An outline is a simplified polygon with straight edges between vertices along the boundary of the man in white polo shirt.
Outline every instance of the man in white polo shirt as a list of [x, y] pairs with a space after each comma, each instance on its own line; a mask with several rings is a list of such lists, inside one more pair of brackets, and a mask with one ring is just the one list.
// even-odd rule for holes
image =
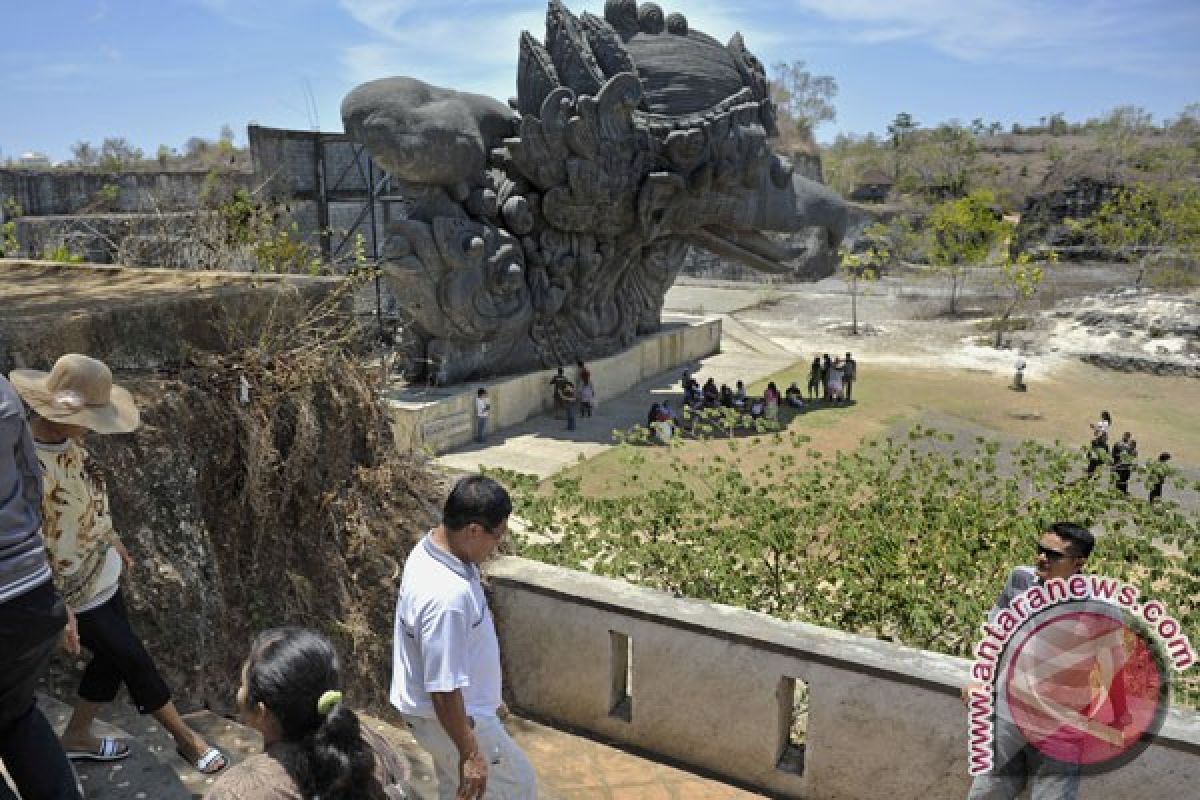
[[446, 499], [442, 524], [426, 535], [410, 554], [405, 565], [395, 619], [393, 675], [390, 698], [405, 720], [417, 741], [432, 755], [439, 784], [439, 800], [524, 800], [536, 798], [536, 776], [526, 757], [505, 731], [496, 714], [502, 701], [499, 650], [494, 623], [481, 583], [478, 565], [493, 554], [506, 532], [512, 506], [507, 490], [489, 478], [476, 474], [460, 479]]

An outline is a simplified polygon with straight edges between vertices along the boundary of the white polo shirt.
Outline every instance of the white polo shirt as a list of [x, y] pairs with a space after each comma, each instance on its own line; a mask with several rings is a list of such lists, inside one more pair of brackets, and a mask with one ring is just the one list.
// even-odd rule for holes
[[473, 716], [495, 716], [502, 701], [499, 650], [495, 627], [480, 580], [479, 570], [438, 547], [428, 533], [410, 554], [405, 564], [395, 617], [393, 671], [390, 701], [401, 713], [421, 717], [436, 718], [429, 692], [449, 692], [461, 688], [467, 714]]

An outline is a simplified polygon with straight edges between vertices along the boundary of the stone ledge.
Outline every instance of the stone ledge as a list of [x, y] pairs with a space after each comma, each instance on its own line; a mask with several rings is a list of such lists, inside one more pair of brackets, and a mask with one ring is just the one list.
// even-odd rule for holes
[[[471, 441], [474, 434], [474, 400], [477, 388], [486, 386], [491, 404], [488, 432], [489, 436], [540, 414], [549, 413], [553, 407], [549, 381], [556, 370], [548, 369], [530, 373], [467, 383], [446, 388], [405, 387], [384, 391], [383, 397], [389, 408], [396, 442], [400, 448], [427, 449], [437, 454]], [[587, 363], [594, 377], [598, 405], [617, 397], [647, 378], [682, 367], [719, 350], [723, 323], [719, 319], [693, 324], [683, 324], [640, 338], [626, 351]], [[574, 365], [564, 365], [566, 374], [574, 380]]]
[[[761, 650], [786, 655], [802, 655], [805, 659], [859, 673], [957, 696], [968, 677], [971, 662], [967, 659], [945, 655], [810, 624], [784, 621], [759, 612], [704, 601], [673, 597], [661, 591], [518, 557], [504, 556], [489, 562], [486, 572], [491, 582], [626, 616], [698, 633]], [[1160, 746], [1200, 755], [1200, 712], [1172, 708], [1154, 742]]]

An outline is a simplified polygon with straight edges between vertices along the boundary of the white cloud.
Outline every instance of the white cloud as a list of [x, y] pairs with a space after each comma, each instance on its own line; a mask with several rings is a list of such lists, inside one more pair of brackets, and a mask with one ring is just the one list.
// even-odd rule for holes
[[1153, 9], [1123, 0], [897, 0], [791, 0], [794, 6], [824, 19], [831, 25], [826, 32], [830, 39], [861, 43], [909, 40], [921, 42], [955, 58], [970, 61], [1034, 62], [1067, 66], [1099, 66], [1138, 72], [1158, 64], [1166, 66], [1181, 54], [1162, 50], [1164, 35], [1200, 30], [1200, 7], [1191, 4]]
[[[348, 82], [356, 83], [393, 75], [408, 75], [440, 85], [489, 95], [504, 100], [515, 93], [519, 34], [526, 29], [540, 40], [544, 36], [546, 0], [453, 0], [455, 14], [446, 13], [445, 5], [431, 3], [426, 0], [338, 0], [349, 16], [369, 30], [366, 40], [344, 48], [341, 59]], [[690, 26], [724, 41], [740, 29], [752, 49], [761, 49], [784, 38], [771, 28], [749, 27], [738, 22], [763, 18], [762, 13], [752, 13], [734, 3], [714, 0], [694, 0], [685, 5]], [[586, 11], [602, 16], [604, 0], [568, 1], [567, 6], [576, 14]]]

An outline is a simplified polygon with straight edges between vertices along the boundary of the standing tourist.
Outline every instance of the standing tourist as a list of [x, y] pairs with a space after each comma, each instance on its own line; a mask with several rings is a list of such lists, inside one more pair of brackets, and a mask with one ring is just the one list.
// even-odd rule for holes
[[[10, 383], [0, 374], [0, 760], [24, 800], [80, 800], [82, 796], [61, 743], [36, 703], [34, 691], [68, 621], [68, 610], [55, 589], [41, 532], [42, 482], [38, 460], [22, 402]], [[79, 653], [73, 619], [67, 642], [70, 652]]]
[[418, 741], [433, 757], [440, 800], [473, 800], [493, 798], [524, 800], [536, 798], [536, 776], [526, 757], [505, 731], [496, 713], [502, 701], [499, 649], [493, 618], [480, 580], [479, 564], [491, 557], [505, 536], [512, 507], [507, 490], [488, 477], [473, 475], [460, 479], [446, 499], [442, 523], [425, 536], [410, 554], [405, 564], [395, 618], [393, 675], [390, 698]]
[[857, 377], [857, 363], [852, 356], [852, 353], [847, 352], [843, 364], [843, 375], [844, 397], [847, 402], [852, 401], [852, 393], [853, 385]]
[[1115, 485], [1118, 491], [1128, 495], [1128, 485], [1137, 456], [1136, 443], [1132, 438], [1131, 433], [1127, 431], [1123, 433], [1121, 439], [1112, 446], [1111, 454], [1112, 460], [1112, 467], [1115, 478]]
[[1171, 459], [1171, 453], [1162, 451], [1155, 462], [1147, 466], [1149, 474], [1147, 481], [1149, 486], [1148, 501], [1153, 503], [1161, 500], [1164, 486], [1169, 470], [1168, 463]]
[[584, 417], [591, 417], [595, 406], [595, 399], [596, 395], [594, 386], [591, 381], [590, 373], [588, 373], [586, 381], [581, 384], [578, 394], [580, 407], [580, 414]]
[[486, 389], [482, 387], [478, 389], [475, 401], [475, 440], [480, 443], [486, 442], [486, 430], [491, 408], [490, 400]]
[[844, 367], [841, 359], [836, 359], [829, 366], [827, 370], [826, 382], [828, 399], [834, 402], [840, 401], [843, 397], [844, 382]]
[[808, 378], [807, 388], [810, 400], [816, 399], [818, 391], [820, 390], [822, 384], [821, 375], [821, 362], [820, 357], [814, 357], [810, 370]]
[[559, 366], [556, 375], [551, 378], [550, 383], [556, 418], [559, 416], [559, 412], [563, 410], [562, 395], [562, 390], [563, 386], [571, 382], [565, 376], [563, 367]]
[[1090, 478], [1109, 455], [1108, 442], [1108, 437], [1112, 422], [1112, 418], [1108, 410], [1101, 411], [1100, 420], [1091, 424], [1092, 436], [1090, 445], [1087, 469], [1087, 474]]
[[558, 385], [558, 391], [559, 403], [564, 410], [566, 415], [567, 423], [566, 430], [571, 431], [576, 430], [577, 400], [577, 394], [574, 385], [570, 380], [565, 380]]
[[78, 701], [61, 737], [70, 758], [110, 762], [128, 756], [128, 747], [112, 737], [96, 737], [90, 729], [102, 705], [113, 701], [124, 683], [139, 713], [153, 715], [173, 737], [180, 756], [202, 773], [213, 774], [225, 768], [228, 759], [184, 722], [171, 700], [171, 692], [129, 622], [120, 585], [120, 576], [134, 565], [112, 526], [106, 487], [80, 442], [88, 433], [109, 434], [133, 432], [141, 422], [130, 392], [112, 383], [111, 372], [104, 363], [80, 354], [67, 354], [58, 359], [50, 373], [17, 369], [9, 375], [14, 387], [36, 415], [31, 426], [45, 486], [42, 514], [45, 543], [52, 569], [77, 622], [80, 643], [94, 654], [81, 676]]
[[[967, 800], [1015, 800], [1028, 782], [1033, 800], [1073, 800], [1078, 792], [1080, 765], [1054, 760], [1026, 742], [1018, 726], [997, 709], [995, 723], [996, 764], [993, 772], [975, 777]], [[1065, 580], [1081, 572], [1094, 546], [1094, 537], [1088, 529], [1071, 523], [1059, 522], [1051, 525], [1042, 534], [1036, 548], [1037, 554], [1034, 566], [1018, 566], [1011, 571], [1001, 593], [989, 615], [990, 623], [1024, 591], [1053, 579]], [[968, 701], [971, 686], [963, 688], [964, 703]]]
[[406, 760], [363, 724], [353, 711], [342, 702], [340, 661], [329, 639], [314, 631], [298, 628], [276, 628], [257, 635], [242, 669], [237, 701], [241, 721], [262, 735], [264, 750], [227, 771], [206, 796], [206, 800], [299, 800], [316, 797], [325, 800], [403, 800], [408, 773]]
[[830, 400], [829, 381], [829, 375], [832, 365], [832, 361], [829, 354], [825, 353], [822, 357], [820, 377], [822, 389], [822, 399], [826, 401]]

